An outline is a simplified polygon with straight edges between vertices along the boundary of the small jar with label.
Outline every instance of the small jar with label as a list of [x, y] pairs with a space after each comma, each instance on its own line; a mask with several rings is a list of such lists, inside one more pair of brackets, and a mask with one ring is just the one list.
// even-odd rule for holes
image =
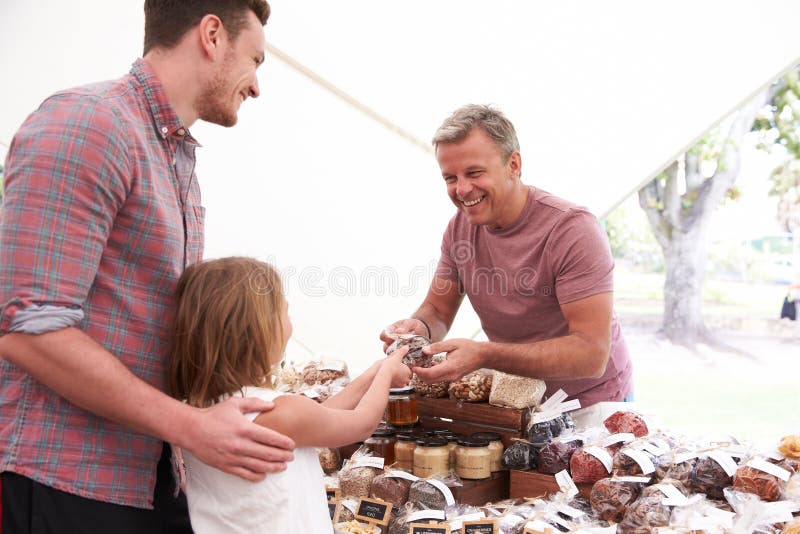
[[414, 452], [413, 473], [415, 476], [426, 478], [435, 475], [446, 475], [449, 471], [449, 452], [447, 446], [447, 440], [440, 437], [428, 437], [417, 440]]
[[458, 445], [456, 449], [456, 474], [463, 479], [469, 479], [476, 480], [489, 478], [491, 475], [491, 457], [488, 441], [474, 438], [466, 438], [458, 441]]
[[501, 465], [501, 461], [504, 450], [504, 447], [500, 433], [490, 432], [478, 432], [471, 435], [472, 438], [487, 440], [489, 443], [489, 449], [491, 457], [491, 466], [490, 468], [492, 472], [497, 472], [502, 470]]
[[396, 435], [395, 450], [395, 467], [404, 471], [413, 472], [414, 450], [417, 448], [416, 441], [419, 437], [405, 433], [399, 433]]
[[388, 466], [395, 462], [395, 444], [396, 440], [394, 430], [384, 427], [378, 427], [373, 433], [370, 438], [364, 441], [364, 445], [372, 451], [376, 456], [384, 458], [384, 465]]
[[386, 421], [390, 424], [396, 426], [410, 425], [418, 422], [418, 409], [417, 400], [414, 394], [414, 389], [409, 386], [404, 388], [394, 388], [390, 390], [386, 413]]

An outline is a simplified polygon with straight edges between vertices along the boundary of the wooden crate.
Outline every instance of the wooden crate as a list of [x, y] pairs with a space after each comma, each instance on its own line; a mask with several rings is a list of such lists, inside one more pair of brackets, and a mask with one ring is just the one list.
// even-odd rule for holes
[[501, 435], [504, 446], [508, 447], [512, 442], [512, 438], [519, 438], [523, 436], [527, 428], [530, 417], [530, 410], [505, 408], [490, 405], [486, 402], [474, 403], [455, 401], [448, 398], [440, 398], [436, 399], [421, 397], [417, 397], [419, 418], [422, 425], [426, 430], [446, 429], [467, 435], [477, 432], [496, 432]]
[[490, 502], [495, 502], [509, 498], [509, 475], [508, 471], [494, 472], [489, 479], [479, 480], [461, 480], [463, 485], [451, 488], [455, 500], [459, 503], [480, 506]]
[[[560, 489], [553, 475], [539, 473], [534, 471], [510, 470], [510, 479], [509, 496], [512, 498], [531, 498], [543, 496], [548, 496], [552, 494], [558, 493]], [[593, 484], [581, 483], [575, 483], [581, 496], [588, 499], [590, 495]]]

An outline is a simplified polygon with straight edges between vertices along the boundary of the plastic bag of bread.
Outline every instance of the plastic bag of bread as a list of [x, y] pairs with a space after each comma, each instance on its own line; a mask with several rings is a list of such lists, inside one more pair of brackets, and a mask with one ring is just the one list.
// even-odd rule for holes
[[669, 526], [672, 509], [663, 503], [663, 496], [653, 494], [646, 497], [641, 497], [628, 506], [624, 517], [621, 522], [617, 525], [617, 532], [621, 534], [649, 534], [655, 532], [657, 528]]
[[492, 385], [493, 371], [486, 369], [479, 369], [464, 376], [460, 379], [450, 383], [448, 391], [450, 399], [470, 402], [483, 402], [488, 400]]
[[424, 509], [445, 510], [455, 505], [455, 499], [450, 488], [463, 485], [453, 471], [444, 476], [437, 475], [425, 479], [420, 479], [412, 483], [409, 490], [408, 502], [421, 507]]
[[794, 472], [794, 468], [786, 461], [777, 461], [754, 457], [749, 460], [745, 465], [739, 466], [733, 478], [733, 488], [739, 491], [755, 494], [765, 501], [774, 502], [782, 499], [786, 484]]
[[340, 452], [338, 448], [323, 447], [323, 448], [316, 448], [318, 455], [319, 461], [324, 473], [329, 475], [339, 470], [342, 465], [342, 460]]
[[590, 506], [597, 516], [605, 520], [618, 523], [623, 519], [628, 508], [639, 496], [643, 488], [647, 483], [647, 479], [635, 480], [631, 477], [612, 477], [601, 479], [594, 483], [590, 495]]
[[410, 487], [415, 477], [407, 473], [394, 471], [390, 470], [375, 477], [372, 481], [370, 487], [370, 497], [377, 498], [390, 503], [397, 508], [403, 507], [408, 500]]
[[313, 361], [306, 364], [302, 370], [302, 380], [306, 385], [326, 384], [335, 380], [349, 377], [347, 365], [343, 360], [329, 360]]
[[374, 456], [372, 451], [365, 446], [361, 446], [351, 457], [349, 461], [343, 466], [339, 473], [339, 482], [341, 493], [343, 498], [359, 498], [368, 497], [372, 481], [377, 476], [383, 472], [383, 458], [378, 458]]
[[546, 383], [542, 380], [509, 374], [498, 371], [494, 371], [492, 383], [489, 398], [489, 403], [496, 406], [519, 409], [538, 406], [546, 390]]
[[642, 437], [647, 435], [649, 431], [647, 425], [641, 416], [631, 411], [617, 411], [604, 420], [604, 425], [611, 434], [626, 433], [631, 433], [638, 438]]

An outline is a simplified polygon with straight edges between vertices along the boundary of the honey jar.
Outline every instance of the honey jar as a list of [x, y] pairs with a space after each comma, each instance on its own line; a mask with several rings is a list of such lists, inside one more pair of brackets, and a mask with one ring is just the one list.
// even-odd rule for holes
[[410, 425], [418, 422], [418, 409], [417, 400], [414, 395], [414, 389], [409, 387], [397, 388], [390, 389], [389, 399], [387, 404], [386, 417], [386, 421], [390, 424], [396, 426]]

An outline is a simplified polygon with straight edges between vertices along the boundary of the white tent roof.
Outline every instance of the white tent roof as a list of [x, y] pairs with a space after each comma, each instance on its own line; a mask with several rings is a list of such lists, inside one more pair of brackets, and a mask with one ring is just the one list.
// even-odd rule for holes
[[[800, 7], [796, 1], [722, 2], [680, 0], [661, 4], [626, 1], [547, 2], [448, 0], [391, 3], [362, 0], [270, 0], [274, 11], [266, 30], [268, 42], [426, 143], [441, 120], [462, 103], [495, 103], [516, 123], [522, 147], [524, 181], [588, 206], [601, 216], [766, 82], [800, 58], [800, 41], [795, 33]], [[377, 352], [377, 331], [390, 321], [410, 314], [423, 297], [437, 258], [441, 234], [452, 212], [433, 156], [380, 125], [271, 55], [260, 73], [261, 99], [244, 103], [238, 124], [232, 131], [200, 123], [191, 130], [203, 144], [197, 164], [207, 210], [207, 256], [246, 254], [273, 260], [282, 270], [288, 284], [296, 337], [313, 350], [365, 362]], [[9, 22], [1, 34], [0, 143], [8, 143], [25, 116], [48, 94], [63, 87], [119, 76], [140, 52], [143, 22], [141, 0], [64, 2], [56, 0], [8, 0], [0, 3], [0, 19]], [[458, 318], [453, 334], [468, 337], [480, 325], [472, 314]]]

